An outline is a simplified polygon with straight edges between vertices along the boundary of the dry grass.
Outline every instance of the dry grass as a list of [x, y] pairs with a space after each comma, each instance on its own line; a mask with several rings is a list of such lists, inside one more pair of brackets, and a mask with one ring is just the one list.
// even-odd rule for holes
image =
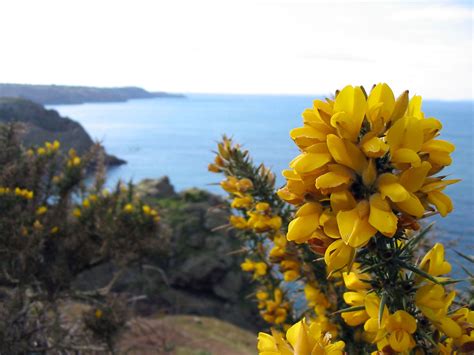
[[129, 324], [129, 328], [123, 335], [119, 344], [120, 353], [132, 354], [163, 354], [186, 355], [241, 355], [256, 354], [256, 335], [226, 322], [213, 318], [181, 315], [179, 316], [166, 316], [158, 318], [135, 318]]

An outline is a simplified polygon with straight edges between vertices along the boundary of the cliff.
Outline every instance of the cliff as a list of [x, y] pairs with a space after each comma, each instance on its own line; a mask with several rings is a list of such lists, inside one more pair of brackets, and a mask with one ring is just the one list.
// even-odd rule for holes
[[10, 84], [0, 84], [0, 97], [11, 97], [28, 99], [38, 103], [46, 105], [69, 104], [80, 104], [88, 102], [122, 102], [131, 99], [138, 99], [166, 97], [181, 98], [185, 96], [178, 94], [173, 94], [162, 92], [149, 92], [141, 88], [135, 87], [104, 88], [75, 86], [45, 85]]
[[[27, 146], [42, 145], [46, 141], [51, 141], [58, 140], [61, 144], [61, 149], [66, 151], [73, 147], [80, 154], [86, 153], [93, 144], [93, 141], [89, 135], [79, 123], [66, 117], [61, 117], [57, 111], [45, 109], [43, 106], [25, 99], [15, 98], [0, 98], [0, 123], [17, 122], [22, 124], [23, 128], [21, 138], [23, 145]], [[119, 165], [126, 163], [125, 161], [114, 156], [110, 155], [106, 155], [106, 164], [110, 166]]]
[[[259, 315], [256, 302], [247, 296], [255, 292], [255, 284], [251, 282], [250, 276], [241, 270], [240, 265], [243, 260], [243, 255], [235, 252], [243, 247], [240, 242], [234, 235], [235, 231], [227, 227], [230, 212], [223, 198], [203, 190], [190, 189], [177, 193], [166, 176], [160, 179], [145, 179], [133, 187], [143, 201], [158, 209], [161, 217], [161, 233], [169, 242], [167, 257], [157, 255], [143, 261], [146, 266], [129, 270], [115, 285], [114, 291], [144, 297], [135, 303], [135, 309], [141, 316], [148, 316], [159, 313], [193, 315], [216, 318], [253, 331], [266, 327]], [[104, 265], [83, 274], [77, 281], [77, 287], [87, 290], [104, 287], [115, 270], [114, 265]]]

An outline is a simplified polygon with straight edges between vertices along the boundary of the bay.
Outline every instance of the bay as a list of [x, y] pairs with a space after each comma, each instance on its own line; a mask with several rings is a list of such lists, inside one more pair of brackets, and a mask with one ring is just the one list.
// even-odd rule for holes
[[[163, 98], [135, 100], [118, 103], [95, 103], [76, 105], [61, 105], [49, 106], [60, 113], [80, 122], [93, 138], [101, 141], [108, 152], [126, 160], [128, 164], [109, 170], [108, 175], [110, 185], [120, 179], [138, 181], [144, 178], [157, 178], [167, 174], [178, 190], [194, 187], [204, 188], [219, 194], [221, 189], [214, 184], [219, 182], [219, 176], [207, 172], [207, 164], [213, 160], [216, 143], [224, 133], [230, 136], [249, 150], [255, 162], [263, 162], [276, 173], [278, 186], [285, 183], [280, 173], [299, 152], [289, 136], [290, 129], [301, 125], [301, 111], [312, 106], [313, 96], [232, 95], [217, 95], [191, 94], [185, 99]], [[444, 171], [452, 178], [459, 178], [463, 181], [445, 189], [452, 199], [456, 209], [446, 218], [435, 217], [436, 223], [434, 237], [450, 246], [447, 257], [453, 262], [456, 276], [461, 277], [460, 265], [464, 261], [453, 254], [452, 248], [472, 255], [474, 242], [474, 225], [472, 212], [474, 193], [474, 181], [473, 148], [474, 126], [472, 101], [428, 101], [422, 103], [426, 117], [437, 117], [443, 124], [441, 139], [449, 140], [456, 145], [456, 151], [452, 154], [453, 164]]]

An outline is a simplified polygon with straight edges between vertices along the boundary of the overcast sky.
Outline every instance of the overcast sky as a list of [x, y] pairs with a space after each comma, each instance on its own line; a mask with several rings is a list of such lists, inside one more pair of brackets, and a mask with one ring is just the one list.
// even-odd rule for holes
[[136, 85], [151, 90], [182, 92], [303, 94], [327, 94], [347, 84], [362, 84], [368, 86], [384, 80], [398, 91], [407, 88], [428, 98], [457, 99], [473, 99], [472, 38], [473, 7], [470, 1], [387, 1], [221, 0], [217, 1], [195, 0], [186, 1], [132, 0], [40, 0], [0, 0], [0, 46], [0, 82], [110, 86]]

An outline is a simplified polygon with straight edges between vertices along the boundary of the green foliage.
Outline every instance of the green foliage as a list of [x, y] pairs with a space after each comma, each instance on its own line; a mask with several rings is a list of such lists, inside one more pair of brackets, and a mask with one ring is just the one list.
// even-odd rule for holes
[[[58, 143], [48, 143], [34, 150], [26, 150], [19, 144], [15, 125], [8, 125], [0, 127], [0, 283], [6, 294], [0, 305], [0, 334], [2, 339], [0, 353], [17, 353], [26, 351], [57, 350], [73, 349], [87, 345], [105, 346], [110, 350], [113, 346], [113, 339], [125, 323], [124, 316], [118, 320], [104, 323], [105, 316], [98, 326], [86, 316], [84, 326], [74, 328], [77, 332], [71, 333], [61, 316], [60, 304], [65, 301], [78, 299], [105, 310], [104, 314], [118, 314], [119, 303], [110, 301], [110, 290], [117, 277], [112, 274], [109, 285], [103, 289], [86, 292], [81, 292], [73, 288], [74, 281], [81, 273], [104, 264], [114, 264], [119, 271], [142, 260], [150, 254], [162, 250], [164, 244], [160, 237], [157, 212], [136, 198], [131, 185], [126, 188], [119, 184], [110, 192], [104, 188], [103, 150], [97, 146], [80, 158], [72, 149], [67, 155], [60, 152]], [[96, 177], [92, 183], [86, 184], [86, 174], [93, 160], [96, 167]], [[93, 333], [94, 337], [88, 337], [85, 327]]]

